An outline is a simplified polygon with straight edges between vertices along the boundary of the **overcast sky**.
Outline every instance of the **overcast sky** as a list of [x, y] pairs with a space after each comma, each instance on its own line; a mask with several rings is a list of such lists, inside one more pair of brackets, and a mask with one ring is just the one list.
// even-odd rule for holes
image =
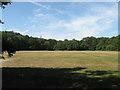
[[13, 31], [18, 32], [22, 34], [37, 37], [42, 37], [47, 39], [51, 38], [59, 40], [69, 39], [73, 39], [74, 38], [78, 40], [83, 39], [81, 38], [89, 36], [102, 37], [110, 37], [118, 35], [118, 3], [116, 2], [13, 2], [12, 4], [7, 6], [2, 12], [2, 18], [5, 23], [2, 27], [3, 27], [2, 30]]

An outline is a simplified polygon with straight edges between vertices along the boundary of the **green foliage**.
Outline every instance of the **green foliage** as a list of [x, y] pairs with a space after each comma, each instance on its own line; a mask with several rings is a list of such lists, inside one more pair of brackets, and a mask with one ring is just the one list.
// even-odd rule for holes
[[76, 39], [70, 40], [65, 39], [64, 41], [58, 40], [60, 41], [58, 41], [54, 39], [48, 39], [40, 38], [30, 37], [26, 35], [22, 35], [19, 33], [18, 33], [11, 31], [1, 31], [0, 33], [2, 33], [2, 50], [3, 52], [6, 51], [10, 54], [8, 55], [11, 56], [11, 53], [14, 53], [19, 50], [93, 50], [91, 51], [96, 50], [101, 50], [103, 51], [107, 50], [114, 51], [120, 50], [120, 48], [118, 46], [119, 42], [118, 42], [120, 38], [120, 35], [115, 37], [109, 38], [103, 37], [99, 38], [91, 37], [86, 37], [79, 41], [80, 40], [74, 40]]
[[96, 49], [97, 41], [98, 40], [94, 37], [85, 37], [87, 38], [83, 38], [81, 44], [81, 46], [85, 48], [85, 49], [94, 50]]
[[58, 41], [55, 47], [56, 50], [65, 50], [65, 46], [63, 42], [64, 41]]
[[9, 4], [11, 4], [11, 0], [6, 0], [8, 1], [4, 0], [0, 0], [0, 7], [4, 9], [5, 9], [5, 6]]

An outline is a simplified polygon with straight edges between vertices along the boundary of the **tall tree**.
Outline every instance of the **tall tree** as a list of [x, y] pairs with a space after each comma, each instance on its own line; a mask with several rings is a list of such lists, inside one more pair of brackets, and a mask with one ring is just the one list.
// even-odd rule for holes
[[2, 34], [2, 52], [7, 51], [9, 56], [12, 57], [10, 56], [14, 56], [13, 55], [16, 51], [17, 49], [15, 43], [16, 41], [14, 39], [16, 35], [13, 31], [8, 31], [10, 32], [6, 31], [3, 31]]

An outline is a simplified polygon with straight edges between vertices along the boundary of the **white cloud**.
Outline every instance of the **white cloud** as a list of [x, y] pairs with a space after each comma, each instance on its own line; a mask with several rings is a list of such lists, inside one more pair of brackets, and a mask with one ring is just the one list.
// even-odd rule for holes
[[118, 3], [114, 3], [114, 5], [110, 6], [112, 5], [108, 6], [107, 6], [99, 4], [94, 4], [94, 8], [93, 6], [90, 10], [93, 12], [95, 12], [95, 14], [100, 16], [104, 18], [114, 18], [115, 19], [116, 18], [117, 19], [116, 15], [117, 17], [118, 15]]
[[43, 8], [47, 10], [50, 10], [55, 11], [62, 14], [65, 13], [61, 10], [56, 8], [52, 8], [51, 6], [41, 4], [41, 3], [36, 2], [32, 0], [29, 1], [29, 2], [40, 7], [40, 8], [36, 10], [37, 12], [41, 10], [41, 8]]
[[[64, 19], [64, 20], [59, 19], [59, 17], [55, 16], [53, 12], [53, 14], [45, 14], [41, 13], [41, 9], [37, 9], [35, 15], [31, 20], [33, 20], [37, 22], [37, 24], [33, 22], [34, 27], [30, 26], [35, 29], [33, 30], [37, 30], [41, 29], [45, 31], [36, 31], [39, 33], [35, 33], [34, 36], [39, 36], [39, 35], [44, 37], [45, 38], [53, 38], [58, 39], [56, 40], [62, 39], [62, 40], [66, 38], [69, 39], [74, 39], [72, 38], [78, 39], [82, 39], [83, 37], [90, 36], [94, 36], [104, 32], [107, 31], [113, 27], [114, 21], [116, 24], [118, 15], [117, 5], [112, 6], [112, 7], [99, 4], [94, 5], [89, 8], [89, 12], [86, 12], [84, 16], [74, 16], [74, 12], [73, 14], [69, 14], [69, 16], [72, 15], [72, 17], [68, 20]], [[40, 26], [40, 21], [42, 24], [45, 20], [49, 23], [47, 23], [43, 26]], [[42, 22], [42, 20], [40, 19], [44, 19], [44, 21]], [[57, 9], [53, 9], [56, 10], [57, 12]], [[49, 9], [51, 8], [50, 6]], [[40, 17], [41, 17], [43, 18], [39, 18]], [[48, 9], [47, 7], [46, 9]], [[67, 17], [66, 15], [65, 17]], [[90, 12], [92, 13], [89, 13]]]
[[88, 36], [93, 36], [105, 31], [110, 30], [108, 29], [112, 28], [113, 23], [117, 21], [117, 10], [115, 10], [115, 7], [107, 8], [109, 7], [101, 7], [101, 11], [99, 6], [98, 8], [97, 6], [97, 8], [93, 10], [92, 8], [92, 12], [93, 11], [98, 14], [92, 15], [94, 14], [88, 15], [86, 15], [82, 17], [79, 16], [75, 18], [72, 18], [70, 21], [60, 20], [56, 23], [49, 24], [47, 27], [48, 30], [57, 30], [61, 28], [61, 31], [63, 27], [65, 31], [66, 29], [69, 33], [64, 35], [63, 33], [58, 35], [62, 36], [60, 37], [63, 38], [69, 38], [71, 39], [75, 37], [77, 39], [78, 39]]
[[41, 11], [41, 8], [37, 8], [39, 9], [35, 9], [36, 14], [37, 13]]
[[49, 9], [49, 7], [45, 5], [39, 4], [41, 3], [36, 2], [33, 0], [26, 0], [29, 2], [42, 8]]
[[22, 31], [18, 29], [12, 28], [14, 29], [8, 29], [5, 31], [12, 31], [25, 35], [23, 34], [27, 34], [29, 31], [30, 30], [26, 30]]
[[43, 17], [48, 16], [48, 14], [44, 14], [41, 13], [34, 15], [38, 17]]

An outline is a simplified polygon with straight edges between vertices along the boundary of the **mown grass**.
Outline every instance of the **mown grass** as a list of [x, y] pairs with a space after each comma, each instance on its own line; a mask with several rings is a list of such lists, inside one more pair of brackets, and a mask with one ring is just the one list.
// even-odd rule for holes
[[86, 90], [84, 89], [97, 88], [109, 88], [116, 89], [120, 87], [120, 78], [118, 72], [118, 52], [108, 51], [19, 51], [11, 58], [2, 61], [3, 73], [3, 87], [6, 88], [14, 87], [29, 88], [42, 88], [40, 87], [47, 88], [80, 88]]
[[117, 70], [118, 68], [118, 52], [111, 52], [103, 51], [105, 52], [99, 51], [20, 51], [16, 53], [15, 56], [4, 62], [2, 64], [3, 67], [36, 67], [53, 68], [67, 68], [82, 67], [86, 67], [90, 69], [111, 70]]

